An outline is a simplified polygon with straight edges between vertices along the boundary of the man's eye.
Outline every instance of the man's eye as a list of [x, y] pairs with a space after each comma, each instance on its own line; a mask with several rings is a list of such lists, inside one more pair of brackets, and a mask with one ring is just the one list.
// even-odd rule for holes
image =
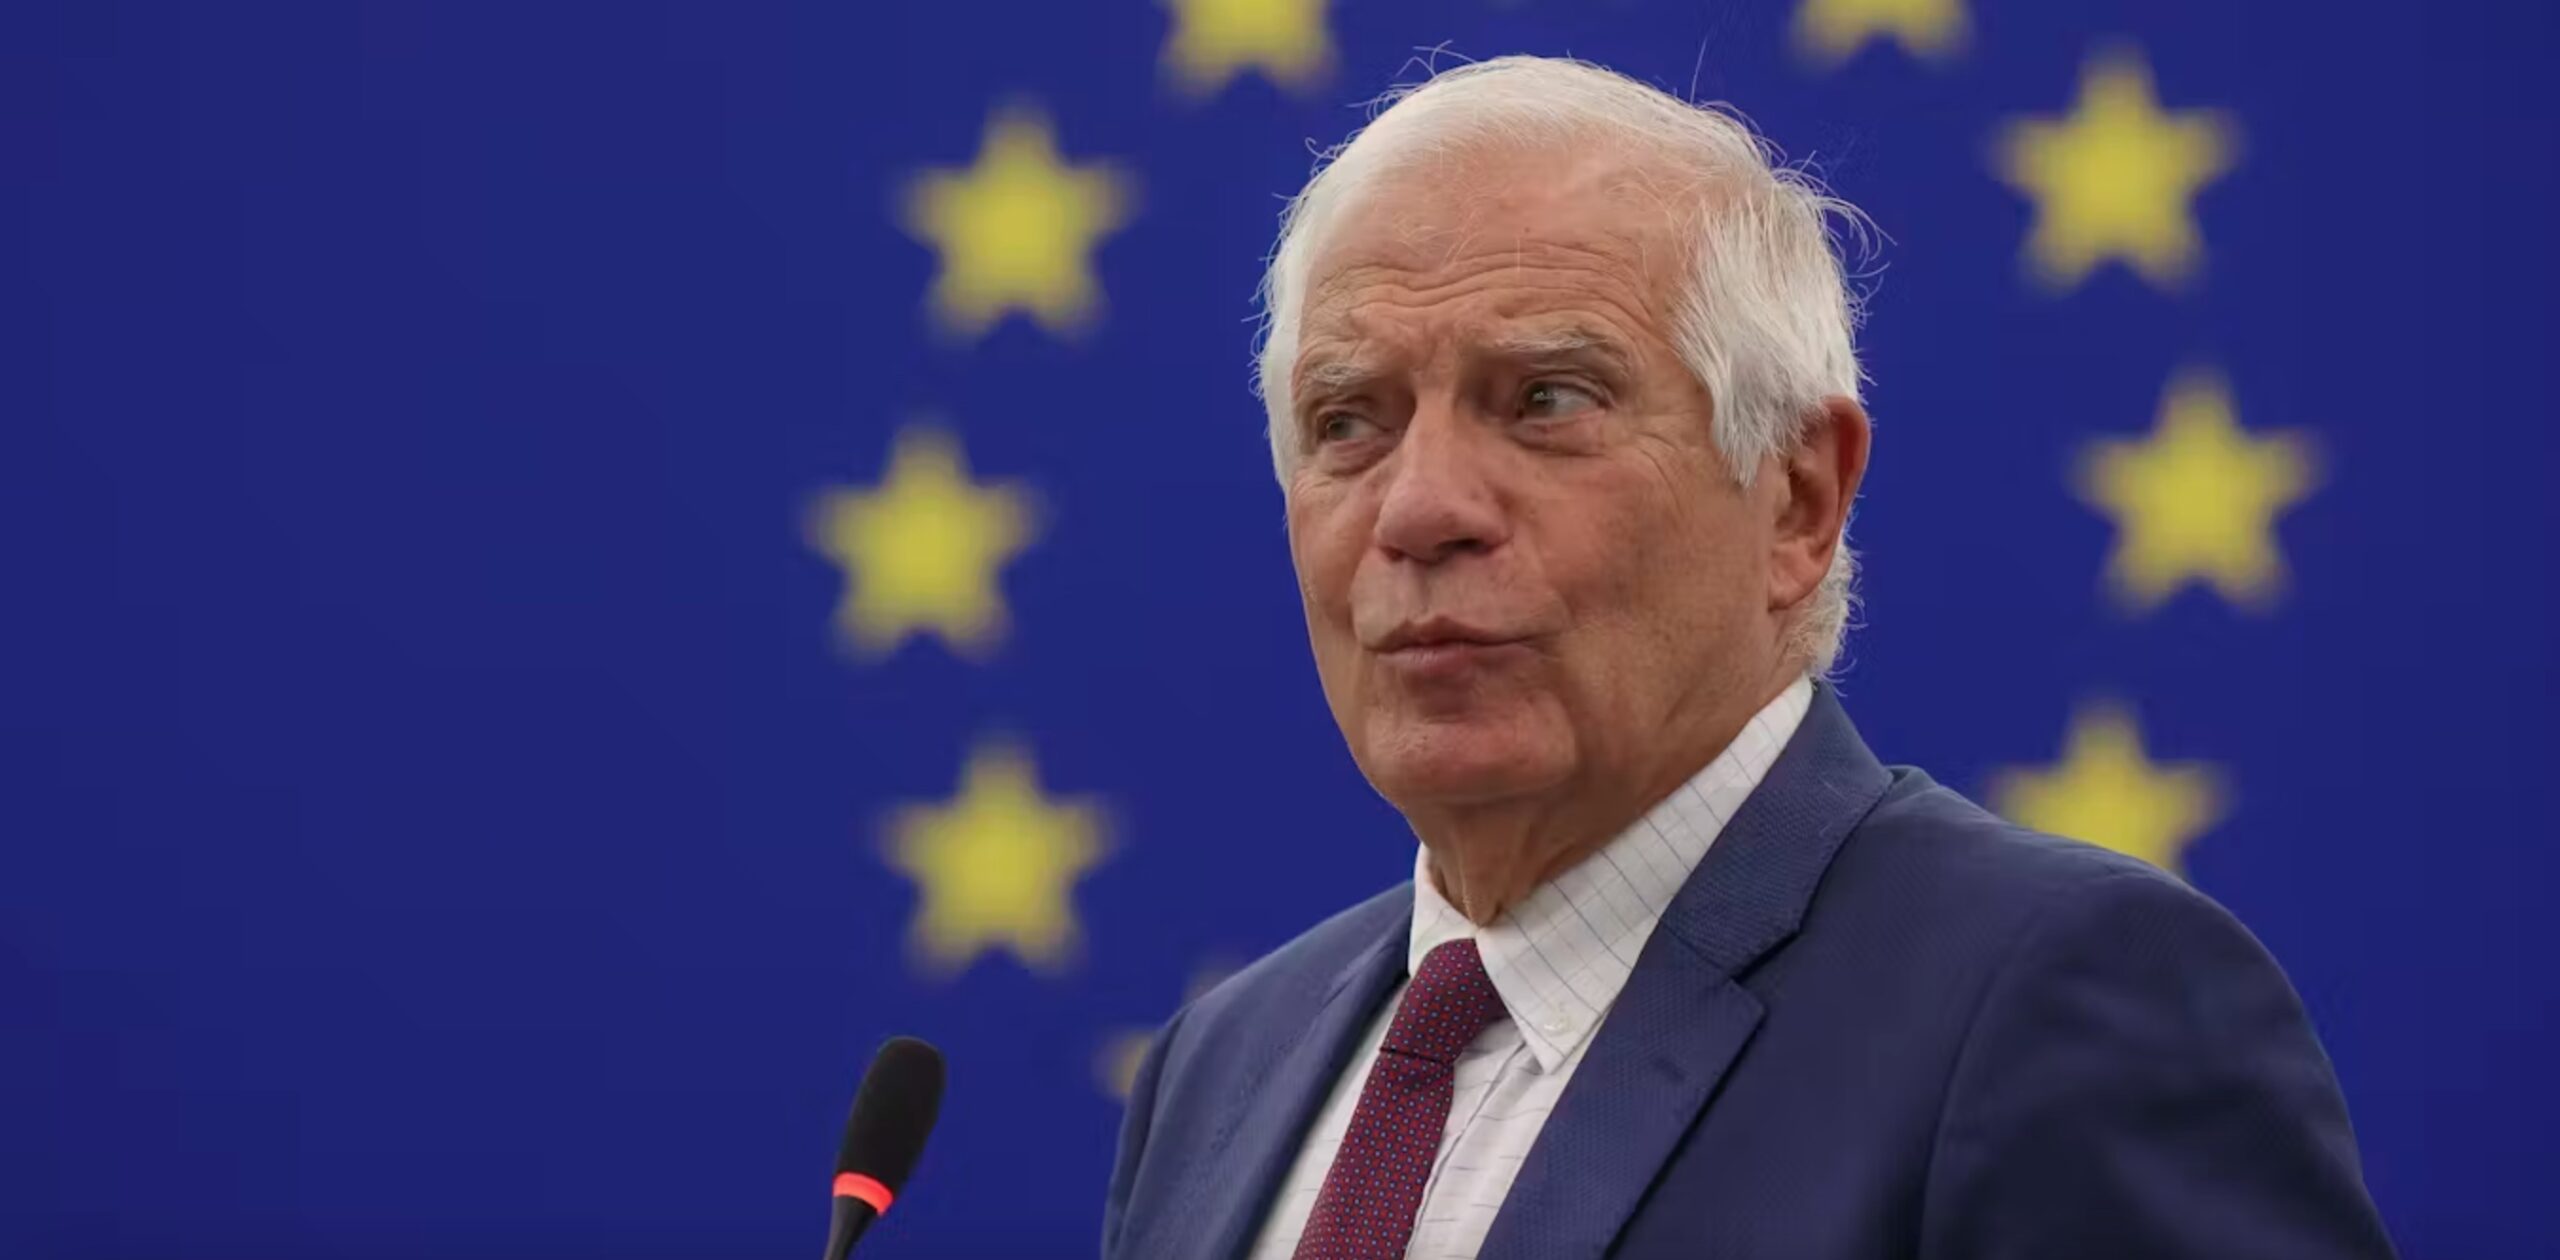
[[1332, 411], [1319, 416], [1317, 430], [1319, 443], [1348, 440], [1363, 436], [1367, 428], [1373, 427], [1367, 419], [1354, 412], [1342, 411]]
[[1541, 380], [1532, 383], [1523, 391], [1520, 404], [1521, 419], [1548, 420], [1568, 419], [1601, 405], [1597, 395], [1592, 391], [1565, 381]]

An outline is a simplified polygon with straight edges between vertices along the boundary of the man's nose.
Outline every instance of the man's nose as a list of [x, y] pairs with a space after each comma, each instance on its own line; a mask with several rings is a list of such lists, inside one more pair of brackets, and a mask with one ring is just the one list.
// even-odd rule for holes
[[1376, 521], [1376, 543], [1387, 552], [1429, 564], [1466, 551], [1488, 551], [1507, 540], [1508, 521], [1497, 486], [1498, 438], [1455, 405], [1428, 402], [1416, 410], [1388, 459], [1387, 480]]

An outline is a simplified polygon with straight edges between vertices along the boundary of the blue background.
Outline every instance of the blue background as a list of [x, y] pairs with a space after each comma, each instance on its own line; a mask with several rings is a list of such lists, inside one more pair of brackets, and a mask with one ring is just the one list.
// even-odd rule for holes
[[[893, 1031], [935, 1038], [952, 1058], [947, 1116], [912, 1193], [867, 1249], [905, 1256], [1089, 1255], [1118, 1111], [1094, 1067], [1110, 1037], [1163, 1019], [1202, 970], [1248, 958], [1408, 870], [1410, 840], [1343, 755], [1309, 668], [1246, 363], [1250, 297], [1280, 202], [1422, 46], [1576, 54], [1746, 110], [1891, 236], [1865, 343], [1879, 443], [1858, 528], [1871, 576], [1844, 694], [1877, 750], [1979, 794], [1998, 767], [2049, 763], [2083, 699], [2129, 697], [2155, 756], [2222, 767], [2235, 808], [2188, 852], [2187, 873], [2259, 932], [2305, 993], [2350, 1097], [2373, 1191], [2411, 1257], [2550, 1256], [2560, 1094], [2548, 782], [2554, 693], [2553, 294], [2553, 5], [1972, 0], [1974, 43], [1942, 64], [1882, 44], [1831, 70], [1794, 55], [1788, 4], [1446, 0], [1338, 5], [1333, 78], [1302, 93], [1251, 75], [1195, 100], [1159, 71], [1169, 14], [1150, 3], [13, 4], [0, 19], [6, 279], [0, 286], [0, 774], [0, 1255], [46, 1257], [798, 1254], [817, 1243], [834, 1134], [861, 1063]], [[1992, 177], [1984, 153], [2001, 121], [2065, 108], [2088, 52], [2113, 40], [2141, 50], [2168, 106], [2229, 109], [2246, 135], [2239, 165], [2202, 194], [2203, 282], [2168, 294], [2115, 266], [2059, 297], [2023, 278], [2027, 202]], [[2293, 584], [2264, 616], [2197, 589], [2132, 618], [2099, 585], [2111, 527], [2071, 496], [2066, 470], [2090, 439], [2145, 433], [2170, 373], [2203, 362], [2228, 375], [2244, 425], [2314, 433], [2327, 480], [2279, 525]], [[874, 663], [839, 650], [828, 622], [844, 579], [799, 533], [813, 495], [877, 480], [895, 427], [927, 414], [952, 426], [978, 474], [1036, 486], [1046, 528], [1002, 578], [1014, 632], [982, 663], [923, 638]], [[936, 335], [923, 307], [934, 256], [898, 226], [895, 191], [920, 169], [969, 163], [991, 106], [1020, 96], [1047, 107], [1073, 160], [1111, 159], [1140, 180], [1135, 218], [1096, 255], [1108, 312], [1076, 339], [1013, 318], [977, 340]], [[879, 860], [880, 812], [949, 795], [968, 749], [997, 730], [1022, 737], [1048, 790], [1107, 802], [1114, 850], [1076, 889], [1083, 959], [1054, 977], [993, 954], [948, 980], [916, 974], [901, 947], [916, 891]]]

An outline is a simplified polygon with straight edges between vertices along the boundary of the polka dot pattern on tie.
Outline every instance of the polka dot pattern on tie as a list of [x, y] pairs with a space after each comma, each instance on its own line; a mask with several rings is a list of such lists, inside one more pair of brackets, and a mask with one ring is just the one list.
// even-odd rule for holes
[[1403, 995], [1294, 1254], [1295, 1260], [1393, 1260], [1404, 1255], [1445, 1128], [1452, 1100], [1455, 1062], [1462, 1050], [1507, 1013], [1472, 940], [1452, 940], [1431, 949]]

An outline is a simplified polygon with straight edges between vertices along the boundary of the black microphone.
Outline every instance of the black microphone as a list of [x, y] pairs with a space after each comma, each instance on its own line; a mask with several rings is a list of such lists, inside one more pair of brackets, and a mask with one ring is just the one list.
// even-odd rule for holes
[[836, 1168], [832, 1219], [824, 1260], [844, 1260], [857, 1238], [887, 1209], [912, 1172], [936, 1119], [946, 1077], [943, 1055], [929, 1043], [910, 1037], [895, 1037], [882, 1046], [860, 1084], [845, 1129]]

